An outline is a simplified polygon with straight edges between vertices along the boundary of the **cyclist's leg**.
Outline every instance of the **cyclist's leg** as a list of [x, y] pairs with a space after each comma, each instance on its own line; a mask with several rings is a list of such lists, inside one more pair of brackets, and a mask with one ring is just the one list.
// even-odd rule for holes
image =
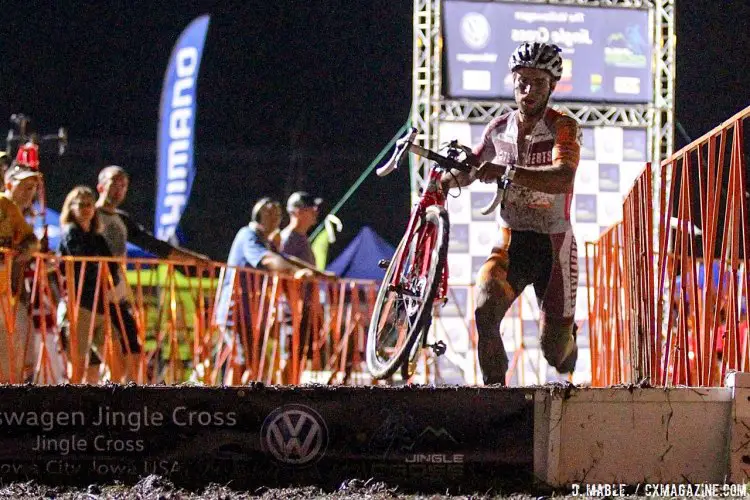
[[505, 384], [505, 376], [508, 369], [508, 359], [500, 331], [500, 324], [507, 311], [526, 285], [520, 281], [520, 274], [511, 268], [511, 261], [516, 253], [511, 245], [511, 232], [502, 228], [500, 241], [480, 269], [476, 280], [478, 291], [475, 317], [478, 336], [478, 357], [485, 384]]
[[541, 319], [540, 326], [542, 351], [549, 364], [555, 367], [559, 373], [568, 373], [574, 370], [578, 354], [578, 348], [576, 342], [576, 326], [574, 320], [578, 276], [576, 240], [571, 230], [565, 233], [549, 235], [551, 245], [552, 257], [549, 269], [535, 284], [536, 295], [540, 299]]

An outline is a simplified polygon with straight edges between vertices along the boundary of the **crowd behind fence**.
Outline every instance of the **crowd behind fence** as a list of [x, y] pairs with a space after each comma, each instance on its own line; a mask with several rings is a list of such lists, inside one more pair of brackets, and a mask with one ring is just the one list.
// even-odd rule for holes
[[[376, 282], [360, 280], [302, 280], [248, 268], [234, 269], [219, 263], [195, 267], [165, 260], [143, 259], [61, 257], [50, 254], [38, 254], [28, 266], [21, 266], [10, 252], [5, 252], [0, 270], [0, 379], [4, 383], [32, 382], [36, 384], [122, 382], [130, 381], [147, 384], [192, 382], [211, 385], [257, 381], [265, 383], [297, 384], [303, 381], [305, 374], [315, 374], [320, 383], [353, 383], [361, 373], [361, 361], [370, 313], [377, 290]], [[93, 303], [82, 303], [83, 277], [90, 268], [97, 269]], [[130, 307], [138, 339], [137, 345], [126, 341], [125, 307]], [[221, 289], [227, 289], [232, 304], [223, 315], [217, 314]], [[115, 285], [114, 272], [124, 278], [125, 287]]]
[[587, 253], [592, 258], [589, 303], [590, 338], [592, 357], [592, 383], [597, 386], [644, 382], [654, 385], [720, 386], [730, 370], [750, 371], [747, 309], [748, 285], [747, 262], [750, 239], [748, 223], [748, 201], [745, 122], [750, 114], [749, 107], [663, 161], [657, 170], [649, 163], [638, 178], [623, 204], [623, 221], [609, 228], [595, 243], [587, 245]]
[[[2, 252], [0, 270], [0, 382], [46, 384], [75, 383], [115, 383], [231, 385], [259, 382], [267, 384], [373, 384], [363, 360], [367, 331], [379, 284], [375, 281], [344, 279], [303, 280], [251, 268], [233, 268], [220, 263], [198, 266], [168, 260], [100, 257], [73, 257], [39, 253], [29, 264], [20, 264], [10, 250]], [[436, 307], [431, 334], [448, 342], [447, 363], [457, 366], [463, 380], [452, 379], [451, 383], [478, 383], [475, 322], [467, 318], [459, 334], [467, 337], [468, 352], [453, 347], [456, 340], [446, 336], [440, 309]], [[523, 322], [511, 322], [502, 329], [512, 345], [512, 360], [507, 379], [519, 384], [543, 383], [542, 366], [528, 373], [529, 367], [542, 362], [523, 348]], [[419, 362], [421, 367], [411, 381], [426, 383], [445, 381], [432, 351], [424, 350]], [[127, 341], [128, 316], [132, 317], [137, 343]], [[91, 287], [95, 296], [86, 303], [83, 288]], [[96, 278], [94, 286], [84, 280], [87, 272]]]

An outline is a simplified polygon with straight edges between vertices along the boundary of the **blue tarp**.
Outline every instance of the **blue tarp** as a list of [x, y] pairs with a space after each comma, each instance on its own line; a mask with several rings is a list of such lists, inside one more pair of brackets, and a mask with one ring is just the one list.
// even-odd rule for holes
[[395, 252], [395, 248], [381, 237], [369, 226], [365, 226], [335, 260], [327, 266], [327, 270], [333, 272], [341, 277], [357, 279], [365, 279], [382, 280], [385, 271], [378, 267], [378, 261], [382, 259], [390, 260]]
[[[47, 207], [46, 214], [46, 222], [48, 226], [48, 232], [49, 246], [50, 250], [54, 252], [57, 250], [61, 235], [60, 218], [60, 213]], [[127, 256], [133, 258], [151, 258], [155, 256], [143, 250], [139, 247], [127, 242]], [[42, 237], [43, 231], [40, 218], [36, 217], [34, 223], [34, 229], [38, 237]]]

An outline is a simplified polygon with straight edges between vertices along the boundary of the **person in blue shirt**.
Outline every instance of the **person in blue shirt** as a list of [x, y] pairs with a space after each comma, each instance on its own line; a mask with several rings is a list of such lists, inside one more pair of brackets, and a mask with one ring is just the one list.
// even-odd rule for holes
[[[295, 257], [280, 253], [268, 238], [278, 232], [282, 217], [281, 206], [279, 202], [270, 198], [262, 198], [254, 205], [251, 215], [251, 222], [239, 230], [233, 241], [227, 260], [227, 267], [220, 284], [214, 316], [215, 322], [224, 333], [226, 342], [237, 341], [235, 364], [239, 366], [245, 363], [243, 342], [250, 339], [242, 339], [235, 325], [236, 320], [244, 324], [249, 337], [250, 331], [249, 298], [246, 279], [239, 279], [243, 304], [239, 309], [232, 296], [237, 270], [244, 267], [293, 275], [295, 279], [336, 277], [333, 274], [317, 270], [314, 265], [305, 262]], [[240, 382], [242, 374], [232, 373], [231, 369], [226, 371], [225, 382], [229, 384]]]

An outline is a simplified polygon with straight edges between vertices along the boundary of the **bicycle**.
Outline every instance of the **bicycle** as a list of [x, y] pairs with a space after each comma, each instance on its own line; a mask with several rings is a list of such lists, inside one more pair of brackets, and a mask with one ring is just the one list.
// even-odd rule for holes
[[[480, 165], [470, 149], [453, 141], [447, 144], [445, 156], [415, 144], [417, 130], [413, 128], [406, 137], [398, 141], [394, 153], [387, 163], [376, 171], [378, 177], [388, 175], [406, 161], [408, 151], [432, 161], [426, 185], [411, 213], [405, 234], [390, 261], [380, 261], [379, 266], [387, 269], [377, 296], [368, 331], [366, 350], [366, 362], [371, 375], [377, 380], [391, 377], [400, 368], [404, 382], [410, 377], [420, 348], [431, 348], [438, 357], [447, 350], [444, 341], [427, 344], [427, 333], [431, 324], [433, 302], [443, 305], [447, 302], [448, 282], [447, 254], [450, 226], [445, 204], [446, 198], [440, 186], [441, 173], [454, 169], [465, 173]], [[502, 182], [498, 182], [498, 192], [490, 204], [481, 211], [485, 214], [492, 212], [502, 201], [504, 191]]]

